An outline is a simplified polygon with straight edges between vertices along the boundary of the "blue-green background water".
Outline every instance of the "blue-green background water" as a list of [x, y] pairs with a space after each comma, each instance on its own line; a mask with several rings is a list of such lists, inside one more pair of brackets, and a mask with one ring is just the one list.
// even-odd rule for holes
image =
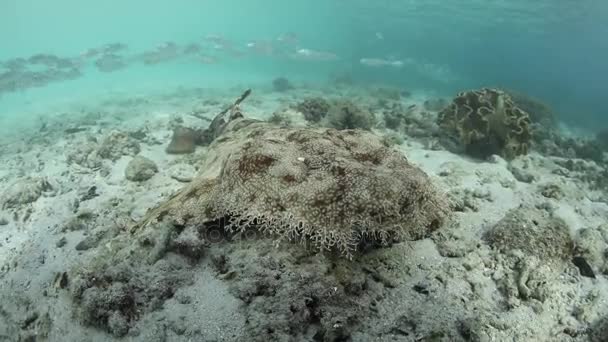
[[[113, 42], [125, 42], [133, 52], [148, 50], [166, 41], [182, 44], [200, 41], [206, 34], [221, 34], [241, 49], [250, 41], [272, 39], [287, 32], [297, 32], [299, 43], [293, 48], [306, 48], [335, 53], [340, 59], [333, 61], [302, 61], [283, 57], [248, 54], [240, 58], [219, 55], [217, 64], [201, 64], [182, 60], [151, 66], [136, 64], [115, 73], [102, 73], [89, 66], [83, 69], [84, 77], [18, 92], [0, 94], [0, 116], [17, 118], [30, 110], [42, 111], [49, 103], [77, 101], [115, 91], [126, 93], [166, 89], [177, 86], [214, 87], [251, 82], [268, 83], [279, 75], [295, 80], [326, 82], [330, 73], [349, 73], [356, 81], [398, 85], [414, 91], [419, 89], [447, 96], [464, 89], [497, 85], [516, 89], [543, 100], [552, 106], [565, 122], [595, 128], [606, 126], [605, 95], [608, 89], [608, 4], [604, 1], [513, 1], [331, 0], [288, 1], [268, 0], [160, 0], [156, 1], [24, 0], [0, 0], [0, 61], [16, 57], [28, 57], [37, 53], [48, 53], [66, 57], [77, 56], [86, 49]], [[403, 68], [365, 66], [358, 63], [361, 58], [391, 58], [409, 61]]]

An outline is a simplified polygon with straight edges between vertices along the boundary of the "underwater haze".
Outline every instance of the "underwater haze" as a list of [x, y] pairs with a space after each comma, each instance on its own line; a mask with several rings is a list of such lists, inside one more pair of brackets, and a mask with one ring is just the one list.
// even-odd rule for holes
[[[498, 86], [512, 88], [538, 98], [549, 104], [567, 122], [593, 128], [605, 115], [604, 98], [608, 68], [608, 4], [601, 1], [389, 1], [332, 0], [294, 1], [263, 0], [249, 1], [182, 0], [178, 1], [106, 1], [100, 2], [64, 0], [50, 2], [33, 0], [0, 2], [0, 61], [5, 61], [0, 78], [0, 113], [2, 117], [21, 116], [30, 109], [40, 110], [50, 103], [76, 100], [113, 91], [147, 91], [179, 86], [207, 87], [233, 85], [244, 82], [261, 82], [281, 76], [294, 80], [326, 81], [330, 73], [346, 73], [357, 81], [399, 85], [411, 89], [424, 89], [449, 97], [461, 90], [483, 86]], [[48, 54], [75, 60], [88, 49], [114, 43], [124, 44], [127, 48], [117, 53], [121, 58], [156, 49], [167, 41], [183, 46], [194, 43], [202, 49], [187, 57], [167, 58], [167, 62], [150, 65], [130, 61], [129, 66], [113, 72], [100, 72], [91, 65], [99, 55], [86, 59], [79, 58], [76, 66], [82, 75], [43, 86], [11, 88], [6, 62], [16, 58], [28, 58], [37, 54]], [[402, 67], [364, 65], [360, 62], [362, 58], [402, 62]], [[297, 56], [301, 48], [329, 54], [318, 56]], [[229, 45], [231, 51], [219, 51]], [[212, 35], [223, 40], [209, 39]]]
[[608, 342], [608, 38], [608, 0], [0, 0], [0, 341], [259, 342], [458, 342], [485, 341]]

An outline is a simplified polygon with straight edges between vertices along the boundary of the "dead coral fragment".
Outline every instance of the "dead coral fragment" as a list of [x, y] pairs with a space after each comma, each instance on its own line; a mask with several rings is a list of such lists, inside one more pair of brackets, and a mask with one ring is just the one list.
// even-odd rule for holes
[[37, 177], [28, 177], [17, 181], [10, 186], [2, 195], [1, 200], [3, 210], [4, 209], [17, 207], [23, 204], [33, 203], [45, 192], [52, 191], [53, 188], [45, 178]]
[[380, 138], [361, 131], [350, 131], [268, 128], [267, 124], [257, 123], [240, 129], [210, 146], [210, 156], [220, 156], [206, 165], [205, 170], [215, 170], [221, 164], [216, 180], [203, 176], [168, 203], [155, 211], [156, 220], [168, 219], [179, 225], [199, 225], [227, 218], [224, 227], [234, 233], [253, 227], [283, 240], [307, 240], [320, 250], [335, 249], [350, 257], [364, 240], [371, 240], [380, 244], [388, 244], [395, 239], [418, 239], [440, 226], [449, 209], [445, 201], [435, 190], [426, 174], [408, 162], [403, 155], [384, 146]]
[[530, 121], [528, 114], [516, 106], [509, 95], [499, 90], [486, 88], [482, 89], [464, 92], [457, 95], [449, 106], [440, 113], [438, 119], [439, 126], [449, 137], [454, 138], [464, 147], [466, 152], [474, 157], [485, 158], [493, 154], [498, 154], [508, 159], [521, 155], [527, 154], [531, 140]]
[[115, 161], [119, 159], [124, 155], [129, 155], [133, 156], [139, 153], [141, 149], [139, 143], [128, 134], [124, 132], [113, 131], [105, 138], [98, 149], [97, 153], [101, 158]]

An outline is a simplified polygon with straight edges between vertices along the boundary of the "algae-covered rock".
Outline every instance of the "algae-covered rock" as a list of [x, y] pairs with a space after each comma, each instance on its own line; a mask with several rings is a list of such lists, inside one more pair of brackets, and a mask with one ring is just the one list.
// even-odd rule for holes
[[250, 247], [247, 258], [227, 258], [231, 269], [239, 270], [228, 283], [231, 293], [244, 302], [245, 324], [246, 334], [251, 342], [274, 341], [350, 341], [352, 332], [357, 330], [359, 319], [373, 314], [378, 298], [382, 298], [387, 291], [380, 282], [367, 274], [365, 267], [372, 268], [370, 260], [360, 260], [356, 263], [338, 262], [333, 265], [326, 260], [312, 256], [302, 256], [297, 259], [287, 253], [258, 253], [260, 249], [267, 251], [272, 245], [257, 244]]
[[10, 208], [15, 208], [21, 205], [34, 202], [45, 192], [52, 191], [53, 189], [49, 182], [45, 178], [39, 177], [27, 177], [16, 181], [5, 190], [2, 191], [0, 198], [3, 209]]
[[117, 160], [123, 156], [128, 155], [133, 156], [139, 153], [141, 149], [139, 143], [126, 132], [113, 131], [103, 140], [97, 151], [97, 153], [101, 158], [113, 160], [113, 161]]
[[505, 296], [505, 304], [509, 307], [518, 307], [522, 302], [545, 302], [553, 296], [551, 285], [571, 263], [574, 245], [568, 227], [561, 219], [554, 217], [546, 211], [530, 208], [520, 207], [509, 211], [496, 225], [486, 232], [484, 238], [494, 250], [493, 258], [501, 271], [495, 275], [497, 286]]
[[306, 120], [314, 123], [318, 122], [326, 116], [330, 108], [330, 103], [326, 100], [320, 97], [310, 97], [312, 98], [307, 98], [302, 101], [295, 106], [295, 109], [303, 114]]
[[457, 140], [467, 153], [475, 157], [486, 158], [493, 154], [498, 154], [508, 159], [527, 154], [530, 146], [531, 136], [529, 115], [514, 104], [510, 96], [500, 90], [484, 88], [479, 90], [466, 91], [458, 94], [449, 106], [440, 113], [437, 121], [440, 127], [449, 138]]
[[192, 278], [191, 266], [182, 259], [175, 258], [163, 259], [152, 265], [137, 263], [125, 256], [120, 257], [111, 257], [106, 260], [98, 259], [99, 263], [89, 264], [86, 269], [80, 269], [73, 275], [70, 287], [70, 292], [75, 304], [75, 311], [79, 320], [84, 324], [100, 328], [118, 337], [126, 335], [139, 318], [146, 313], [158, 309], [166, 299], [171, 298], [177, 289]]
[[576, 240], [576, 246], [575, 251], [577, 255], [585, 258], [595, 272], [602, 274], [608, 274], [608, 224], [603, 224], [595, 228], [584, 228], [577, 232]]
[[348, 100], [338, 100], [333, 103], [329, 109], [326, 118], [327, 122], [326, 126], [341, 130], [346, 129], [356, 129], [371, 130], [375, 122], [375, 117], [371, 112], [356, 105], [352, 102]]
[[510, 211], [490, 230], [485, 235], [485, 240], [494, 248], [502, 252], [506, 252], [518, 250], [529, 256], [535, 256], [541, 260], [552, 261], [565, 260], [571, 258], [574, 244], [567, 226], [561, 219], [552, 216], [547, 212], [539, 210], [523, 208], [518, 208]]
[[154, 174], [158, 172], [158, 168], [155, 163], [151, 160], [142, 156], [136, 156], [128, 163], [125, 172], [125, 176], [127, 180], [138, 182], [144, 181], [150, 179]]

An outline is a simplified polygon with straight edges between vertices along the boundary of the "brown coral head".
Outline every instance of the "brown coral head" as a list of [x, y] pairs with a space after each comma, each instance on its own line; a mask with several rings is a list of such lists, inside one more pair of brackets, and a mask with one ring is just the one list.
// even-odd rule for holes
[[174, 130], [171, 142], [166, 148], [166, 152], [170, 154], [181, 154], [192, 153], [195, 151], [196, 143], [198, 139], [198, 135], [196, 130], [190, 128], [182, 127], [178, 127], [174, 129]]
[[510, 159], [518, 155], [527, 153], [531, 139], [529, 115], [515, 105], [509, 95], [502, 91], [495, 89], [484, 88], [459, 93], [449, 106], [441, 112], [438, 118], [438, 123], [444, 134], [460, 143], [466, 152], [476, 157], [485, 158], [492, 154], [498, 154]]

